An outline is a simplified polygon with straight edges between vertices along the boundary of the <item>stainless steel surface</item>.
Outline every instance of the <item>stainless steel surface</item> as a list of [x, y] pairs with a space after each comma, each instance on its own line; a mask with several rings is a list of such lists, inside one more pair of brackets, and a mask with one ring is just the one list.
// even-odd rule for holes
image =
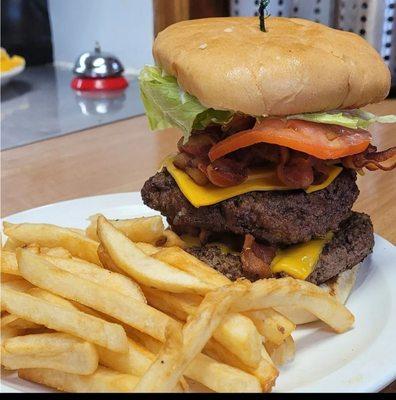
[[80, 55], [77, 60], [73, 71], [75, 75], [82, 77], [97, 78], [103, 78], [113, 76], [121, 75], [124, 70], [122, 63], [113, 55], [109, 53], [102, 52], [99, 44], [97, 42], [96, 44], [94, 52], [87, 52]]
[[[50, 66], [28, 67], [25, 71], [2, 88], [1, 101], [1, 142], [2, 150], [74, 132], [143, 114], [143, 107], [140, 101], [137, 79], [132, 76], [125, 76], [129, 81], [129, 87], [123, 91], [114, 93], [108, 92], [103, 92], [98, 96], [92, 96], [74, 91], [70, 86], [73, 75], [73, 71]], [[124, 134], [134, 134], [129, 131]]]

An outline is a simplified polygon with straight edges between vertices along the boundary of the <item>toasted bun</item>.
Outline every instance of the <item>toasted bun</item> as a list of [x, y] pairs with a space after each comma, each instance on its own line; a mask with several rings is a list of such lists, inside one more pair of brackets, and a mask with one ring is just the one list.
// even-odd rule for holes
[[379, 55], [366, 41], [356, 34], [337, 30], [307, 20], [271, 17], [266, 20], [267, 32], [261, 32], [258, 25], [258, 18], [216, 18], [186, 21], [172, 25], [159, 34], [154, 44], [153, 54], [156, 61], [167, 73], [177, 78], [180, 85], [187, 92], [197, 97], [202, 104], [210, 108], [238, 111], [252, 116], [275, 115], [289, 115], [308, 112], [317, 112], [336, 109], [356, 108], [383, 100], [390, 90], [390, 71]]
[[[336, 298], [342, 303], [345, 304], [355, 284], [360, 263], [351, 269], [345, 271], [340, 274], [328, 284], [326, 283], [320, 286], [325, 291]], [[298, 325], [312, 322], [317, 320], [317, 317], [303, 309], [299, 309], [284, 307], [277, 307], [276, 310]]]

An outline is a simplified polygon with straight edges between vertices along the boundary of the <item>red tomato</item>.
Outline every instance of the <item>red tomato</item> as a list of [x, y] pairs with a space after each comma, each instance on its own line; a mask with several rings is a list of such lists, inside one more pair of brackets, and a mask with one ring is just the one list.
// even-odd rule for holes
[[213, 146], [209, 153], [210, 160], [213, 161], [239, 149], [263, 142], [286, 147], [308, 154], [320, 159], [336, 159], [360, 153], [366, 150], [370, 143], [371, 139], [371, 134], [367, 131], [360, 129], [351, 129], [335, 125], [322, 124], [298, 120], [290, 120], [275, 118], [267, 118], [262, 121], [257, 123], [253, 129], [240, 132], [229, 137]]

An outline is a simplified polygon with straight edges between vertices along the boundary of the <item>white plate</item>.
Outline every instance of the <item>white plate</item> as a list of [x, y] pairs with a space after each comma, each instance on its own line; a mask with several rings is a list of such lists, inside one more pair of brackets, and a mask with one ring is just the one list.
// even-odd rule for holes
[[[396, 379], [396, 261], [396, 251], [394, 246], [377, 235], [374, 252], [361, 267], [356, 286], [347, 304], [356, 317], [355, 328], [346, 333], [337, 335], [318, 322], [298, 328], [294, 336], [297, 348], [295, 360], [281, 369], [275, 392], [377, 392]], [[72, 200], [19, 213], [4, 219], [11, 222], [44, 222], [66, 226], [83, 228], [88, 224], [86, 220], [88, 216], [99, 212], [111, 218], [122, 218], [152, 215], [156, 213], [144, 206], [138, 193], [125, 193]], [[19, 380], [15, 373], [6, 373], [2, 375], [1, 390], [18, 392], [49, 391], [43, 387]]]
[[7, 83], [13, 78], [21, 73], [22, 73], [25, 68], [25, 64], [24, 64], [22, 65], [21, 65], [12, 69], [12, 70], [1, 73], [0, 74], [0, 78], [1, 86], [5, 85]]

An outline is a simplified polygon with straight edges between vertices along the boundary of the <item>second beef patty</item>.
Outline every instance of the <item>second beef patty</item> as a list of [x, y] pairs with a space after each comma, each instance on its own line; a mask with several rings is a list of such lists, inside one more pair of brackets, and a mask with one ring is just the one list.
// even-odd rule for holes
[[[373, 228], [369, 215], [358, 213], [353, 213], [350, 217], [342, 223], [331, 241], [325, 246], [318, 262], [313, 271], [306, 280], [319, 285], [338, 275], [339, 273], [352, 268], [359, 263], [371, 253], [373, 248], [374, 242]], [[258, 278], [245, 275], [242, 268], [242, 263], [239, 254], [234, 253], [224, 254], [219, 247], [211, 245], [200, 247], [194, 247], [187, 250], [190, 253], [211, 266], [232, 280], [244, 277], [253, 281]]]

